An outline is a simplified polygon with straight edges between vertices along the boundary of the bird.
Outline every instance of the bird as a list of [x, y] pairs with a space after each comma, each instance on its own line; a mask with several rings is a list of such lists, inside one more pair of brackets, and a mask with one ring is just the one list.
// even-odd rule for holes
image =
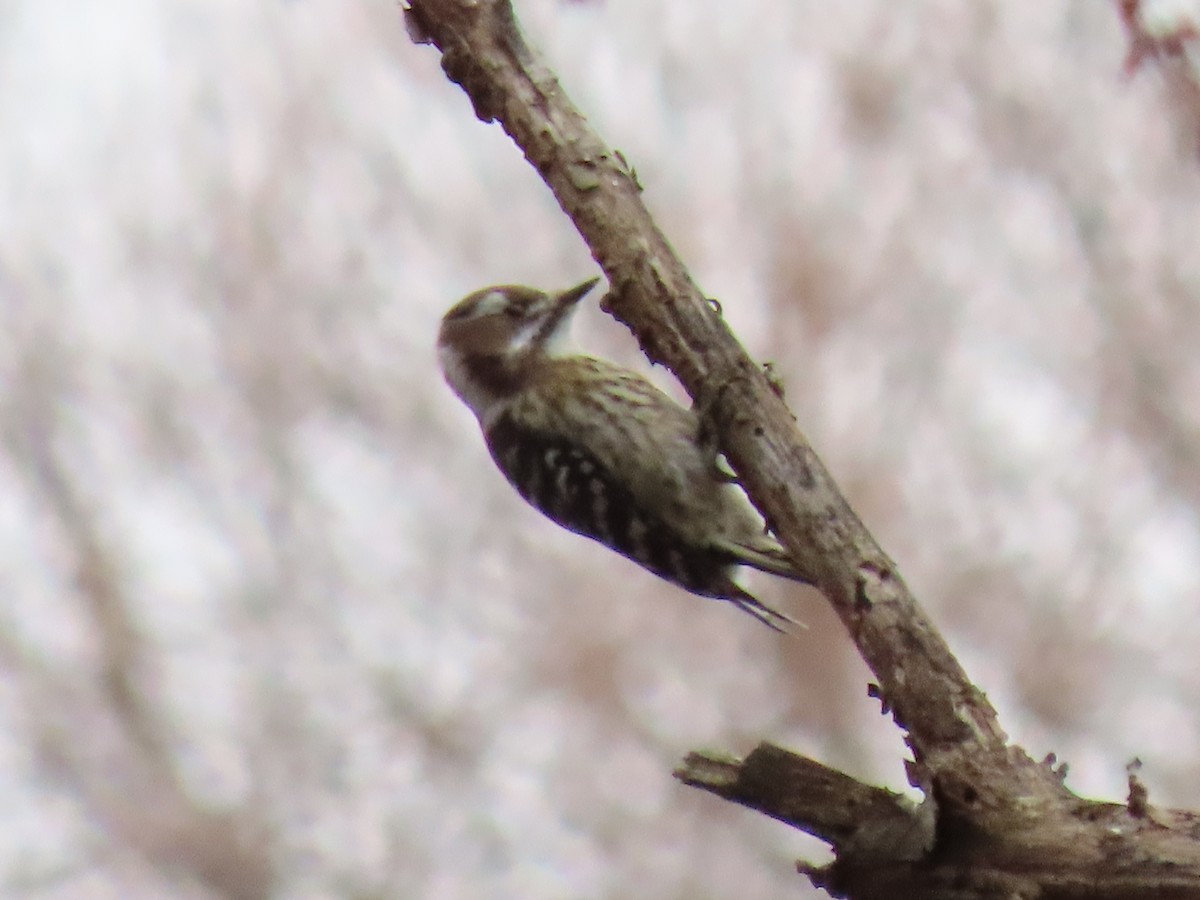
[[437, 354], [445, 381], [476, 417], [492, 459], [519, 496], [558, 525], [603, 544], [665, 580], [699, 596], [727, 601], [779, 632], [797, 621], [756, 599], [733, 579], [740, 565], [805, 582], [780, 543], [770, 533], [727, 467], [696, 408], [684, 407], [637, 372], [603, 359], [570, 351], [569, 324], [578, 304], [600, 280], [594, 277], [564, 291], [550, 292], [519, 285], [496, 285], [472, 292], [444, 313], [437, 338]]

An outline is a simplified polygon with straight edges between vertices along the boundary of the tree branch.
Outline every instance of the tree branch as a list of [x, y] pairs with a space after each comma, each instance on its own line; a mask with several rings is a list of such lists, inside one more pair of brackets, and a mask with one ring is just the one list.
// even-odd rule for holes
[[674, 774], [679, 780], [790, 824], [828, 842], [842, 859], [860, 853], [877, 856], [881, 848], [887, 848], [886, 858], [919, 860], [933, 845], [933, 819], [900, 795], [883, 789], [867, 786], [838, 771], [768, 743], [762, 743], [743, 761], [706, 753], [690, 753]]
[[[878, 681], [877, 694], [906, 733], [914, 758], [908, 775], [930, 798], [919, 810], [909, 810], [899, 798], [776, 748], [762, 747], [742, 762], [692, 755], [678, 774], [681, 779], [799, 826], [832, 842], [840, 857], [828, 870], [809, 870], [812, 880], [858, 897], [971, 897], [988, 896], [1135, 897], [1142, 888], [1167, 891], [1143, 896], [1180, 896], [1184, 885], [1200, 894], [1200, 845], [1185, 814], [1172, 814], [1164, 832], [1176, 843], [1160, 848], [1164, 834], [1120, 806], [1082, 802], [1063, 787], [1059, 773], [1008, 744], [992, 705], [972, 683], [916, 603], [894, 565], [857, 518], [772, 386], [691, 279], [640, 201], [640, 186], [622, 158], [601, 141], [520, 35], [508, 0], [411, 0], [405, 16], [414, 40], [438, 46], [446, 74], [464, 89], [481, 121], [498, 121], [537, 169], [611, 282], [604, 307], [633, 330], [648, 358], [669, 367], [713, 425], [748, 494], [806, 575], [831, 604]], [[936, 852], [924, 853], [934, 835]]]
[[1006, 740], [988, 701], [970, 682], [931, 623], [922, 614], [894, 566], [854, 514], [773, 387], [699, 291], [642, 204], [638, 186], [619, 156], [609, 150], [565, 95], [555, 78], [533, 55], [518, 32], [507, 1], [414, 0], [408, 15], [415, 31], [441, 48], [445, 73], [464, 88], [482, 121], [498, 120], [546, 182], [611, 282], [605, 308], [634, 331], [649, 359], [667, 366], [716, 424], [722, 449], [738, 472], [747, 491], [806, 576], [827, 596], [879, 681], [881, 697], [908, 733], [919, 762], [944, 752], [989, 753], [1003, 749]]

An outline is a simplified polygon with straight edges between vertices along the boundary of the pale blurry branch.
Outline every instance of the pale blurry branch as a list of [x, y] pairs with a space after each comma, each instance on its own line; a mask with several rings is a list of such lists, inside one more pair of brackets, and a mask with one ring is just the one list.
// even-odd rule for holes
[[55, 415], [66, 387], [62, 375], [67, 362], [53, 341], [34, 339], [34, 346], [25, 355], [11, 389], [9, 407], [0, 435], [12, 458], [19, 461], [31, 494], [45, 504], [73, 557], [74, 585], [95, 633], [102, 689], [113, 711], [120, 718], [123, 728], [149, 758], [162, 759], [168, 742], [152, 706], [145, 697], [147, 659], [144, 645], [119, 584], [119, 579], [80, 486], [72, 479], [56, 454]]
[[[1081, 801], [1063, 787], [1059, 774], [1008, 743], [990, 703], [970, 681], [909, 592], [894, 565], [858, 520], [771, 384], [699, 291], [640, 201], [640, 187], [619, 153], [610, 150], [590, 128], [551, 73], [523, 41], [507, 0], [410, 0], [406, 18], [413, 39], [439, 47], [445, 74], [464, 89], [481, 121], [498, 121], [536, 167], [611, 282], [605, 308], [632, 329], [649, 359], [668, 366], [718, 429], [722, 449], [798, 566], [829, 600], [879, 682], [876, 692], [904, 730], [914, 755], [908, 775], [931, 799], [918, 810], [907, 810], [878, 791], [786, 751], [758, 751], [742, 763], [691, 756], [680, 777], [827, 838], [841, 854], [836, 864], [808, 876], [831, 890], [853, 897], [1034, 897], [1200, 896], [1200, 842], [1186, 813], [1136, 818], [1122, 807]], [[839, 804], [860, 814], [852, 836], [842, 838], [851, 816], [830, 816]]]
[[215, 811], [196, 801], [179, 771], [175, 739], [156, 691], [153, 658], [133, 610], [115, 556], [88, 501], [85, 481], [58, 456], [55, 426], [64, 404], [66, 358], [50, 342], [35, 342], [21, 362], [0, 421], [0, 444], [17, 463], [35, 507], [40, 507], [74, 564], [74, 591], [86, 616], [98, 660], [98, 677], [81, 679], [50, 665], [9, 630], [0, 637], [0, 664], [24, 701], [39, 760], [56, 782], [73, 793], [114, 840], [113, 853], [127, 846], [166, 871], [206, 886], [214, 895], [235, 900], [263, 900], [272, 894], [275, 871], [262, 839], [265, 832], [252, 808]]

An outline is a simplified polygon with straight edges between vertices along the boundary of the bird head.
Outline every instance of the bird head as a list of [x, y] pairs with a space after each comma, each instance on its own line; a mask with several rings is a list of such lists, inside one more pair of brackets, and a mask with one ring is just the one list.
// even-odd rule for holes
[[484, 421], [497, 403], [517, 390], [528, 367], [560, 351], [568, 335], [571, 315], [578, 303], [599, 281], [594, 277], [562, 292], [551, 293], [520, 285], [503, 285], [484, 288], [471, 293], [452, 307], [443, 317], [437, 341], [438, 353], [444, 376], [455, 393]]

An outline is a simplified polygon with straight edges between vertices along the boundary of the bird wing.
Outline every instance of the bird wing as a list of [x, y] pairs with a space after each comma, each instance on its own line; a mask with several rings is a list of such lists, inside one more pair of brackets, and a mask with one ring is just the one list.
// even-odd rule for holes
[[[562, 475], [565, 487], [575, 491], [576, 500], [554, 499], [530, 481], [528, 495], [493, 448], [493, 457], [526, 499], [565, 527], [613, 546], [609, 536], [627, 528], [633, 536], [648, 533], [668, 535], [670, 546], [686, 545], [704, 549], [722, 564], [739, 563], [791, 579], [802, 580], [784, 549], [769, 535], [739, 485], [720, 475], [716, 447], [700, 439], [700, 420], [693, 410], [682, 406], [637, 373], [601, 359], [572, 356], [542, 368], [536, 381], [527, 385], [488, 437], [490, 447], [508, 430], [520, 426], [525, 433], [522, 443], [567, 464], [576, 475]], [[654, 553], [634, 543], [617, 550], [667, 578], [671, 564], [651, 565], [643, 558]], [[571, 505], [586, 501], [602, 505], [605, 514]], [[592, 533], [604, 516], [620, 518], [609, 523], [605, 533]], [[527, 479], [534, 479], [535, 460], [523, 464]], [[541, 502], [529, 495], [543, 494]]]
[[560, 436], [524, 429], [512, 415], [501, 414], [486, 434], [488, 447], [500, 470], [528, 503], [566, 529], [598, 541], [664, 579], [698, 595], [727, 600], [775, 631], [784, 631], [786, 625], [800, 625], [796, 620], [761, 602], [732, 580], [734, 564], [761, 559], [765, 569], [769, 555], [756, 556], [745, 548], [725, 549], [710, 542], [696, 542], [639, 502], [623, 482], [578, 443]]
[[644, 503], [670, 516], [673, 508], [706, 473], [707, 462], [698, 442], [699, 419], [636, 372], [600, 359], [579, 356], [547, 361], [513, 401], [509, 411], [528, 429], [573, 442], [586, 449], [608, 470], [619, 475], [621, 480]]
[[729, 574], [733, 558], [705, 543], [697, 543], [640, 500], [620, 477], [589, 449], [567, 436], [528, 428], [520, 419], [507, 413], [499, 416], [486, 434], [488, 449], [506, 478], [526, 501], [564, 528], [600, 542], [661, 577], [702, 595], [726, 598], [735, 589]]

